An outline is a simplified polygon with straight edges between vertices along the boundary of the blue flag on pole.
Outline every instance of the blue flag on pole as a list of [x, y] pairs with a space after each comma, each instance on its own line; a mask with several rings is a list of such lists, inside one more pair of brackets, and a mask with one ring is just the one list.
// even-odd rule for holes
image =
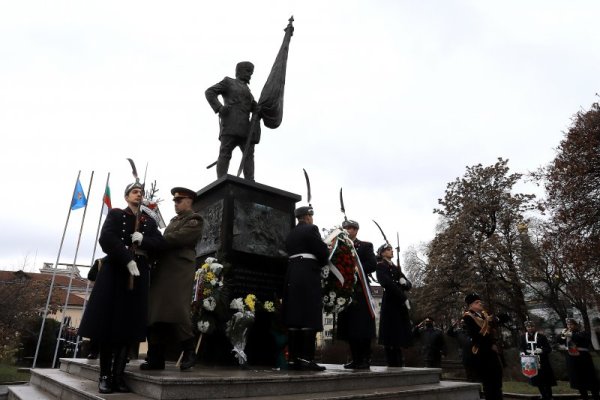
[[79, 180], [79, 178], [77, 181], [75, 190], [73, 196], [71, 206], [71, 210], [75, 210], [86, 206], [87, 202], [82, 186]]

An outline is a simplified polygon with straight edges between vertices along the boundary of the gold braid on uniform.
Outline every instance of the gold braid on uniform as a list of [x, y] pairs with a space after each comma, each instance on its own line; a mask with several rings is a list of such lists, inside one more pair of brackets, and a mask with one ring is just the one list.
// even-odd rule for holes
[[[477, 314], [469, 310], [464, 312], [463, 317], [467, 316], [471, 317], [480, 328], [479, 333], [483, 336], [489, 335], [491, 331], [491, 327], [489, 323], [489, 317], [486, 311], [482, 311], [483, 318], [478, 316]], [[471, 350], [473, 354], [477, 354], [479, 349], [477, 345], [473, 345]]]

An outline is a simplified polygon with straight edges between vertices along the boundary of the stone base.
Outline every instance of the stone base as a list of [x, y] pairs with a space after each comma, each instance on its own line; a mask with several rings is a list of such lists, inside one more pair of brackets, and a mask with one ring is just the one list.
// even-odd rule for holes
[[158, 399], [172, 400], [229, 399], [281, 400], [320, 399], [334, 400], [363, 399], [474, 400], [479, 400], [479, 385], [470, 383], [439, 381], [441, 369], [372, 367], [370, 371], [345, 371], [341, 365], [324, 364], [328, 370], [321, 372], [310, 372], [264, 369], [244, 369], [221, 367], [197, 367], [188, 372], [181, 372], [170, 362], [164, 371], [143, 372], [139, 368], [140, 360], [133, 361], [127, 366], [126, 381], [134, 392], [129, 394], [116, 394], [102, 395], [97, 392], [98, 362], [85, 359], [61, 359], [61, 369], [33, 369], [29, 386], [9, 387], [9, 399], [48, 400], [110, 399], [133, 400]]

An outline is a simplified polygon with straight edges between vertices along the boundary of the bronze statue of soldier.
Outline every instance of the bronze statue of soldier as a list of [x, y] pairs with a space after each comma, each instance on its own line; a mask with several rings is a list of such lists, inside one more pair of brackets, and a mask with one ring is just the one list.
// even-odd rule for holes
[[[225, 77], [222, 81], [209, 88], [205, 91], [206, 99], [212, 108], [219, 116], [220, 127], [219, 138], [221, 143], [217, 163], [217, 177], [219, 178], [227, 174], [232, 153], [236, 147], [240, 147], [241, 151], [246, 153], [243, 167], [244, 179], [254, 180], [254, 147], [260, 138], [254, 136], [248, 141], [248, 137], [251, 133], [251, 118], [257, 111], [257, 104], [248, 86], [255, 67], [251, 62], [244, 61], [237, 64], [236, 69], [236, 78]], [[224, 99], [222, 104], [219, 100], [219, 94]]]

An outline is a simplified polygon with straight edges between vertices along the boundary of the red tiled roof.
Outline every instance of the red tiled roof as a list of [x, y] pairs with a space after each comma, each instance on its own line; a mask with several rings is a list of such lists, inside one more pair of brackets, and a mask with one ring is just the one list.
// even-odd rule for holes
[[[34, 281], [44, 281], [49, 289], [52, 279], [52, 274], [38, 273], [29, 273], [21, 271], [10, 271], [0, 270], [0, 287], [5, 284], [16, 283], [22, 279], [31, 279]], [[68, 305], [73, 306], [83, 306], [85, 293], [88, 282], [88, 279], [73, 277], [71, 284], [71, 291], [69, 295], [69, 300]], [[59, 305], [64, 305], [66, 298], [70, 276], [56, 274], [55, 277], [53, 292], [58, 295]], [[91, 281], [89, 289], [91, 291], [93, 284]]]

